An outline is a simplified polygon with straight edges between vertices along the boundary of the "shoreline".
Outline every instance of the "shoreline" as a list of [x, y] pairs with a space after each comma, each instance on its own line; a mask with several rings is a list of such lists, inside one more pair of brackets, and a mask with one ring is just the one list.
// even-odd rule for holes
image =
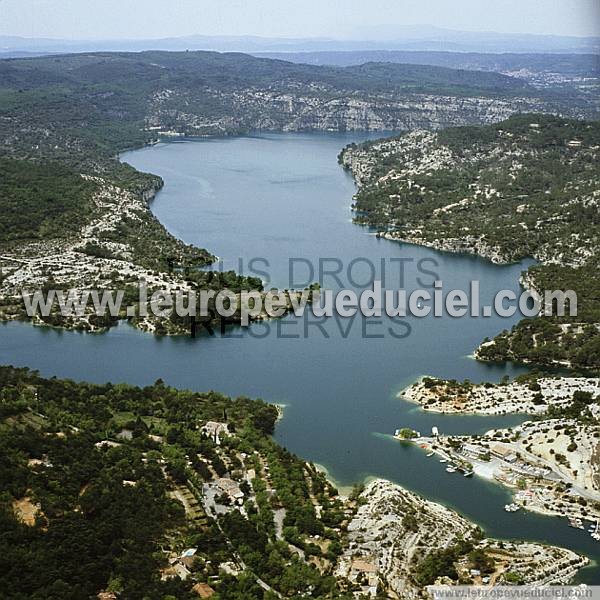
[[[563, 496], [559, 495], [560, 485], [566, 485], [568, 490], [571, 485], [582, 487], [580, 483], [574, 482], [566, 476], [560, 480], [560, 472], [553, 469], [542, 475], [539, 467], [533, 456], [522, 459], [528, 470], [524, 472], [513, 459], [514, 467], [501, 461], [493, 454], [484, 460], [473, 455], [475, 447], [486, 449], [487, 445], [478, 446], [476, 441], [469, 436], [459, 436], [459, 441], [464, 443], [463, 449], [468, 447], [469, 457], [465, 455], [467, 450], [449, 446], [452, 436], [434, 437], [421, 436], [409, 439], [393, 436], [399, 442], [409, 443], [432, 456], [441, 457], [440, 462], [444, 462], [465, 474], [469, 468], [472, 474], [509, 491], [512, 496], [512, 502], [527, 511], [550, 517], [564, 518], [570, 521], [579, 518], [594, 525], [600, 522], [600, 514], [598, 510], [590, 512], [584, 507], [598, 500], [599, 492], [591, 490], [585, 498], [587, 502], [582, 506], [565, 504]], [[490, 430], [484, 437], [487, 443], [493, 442], [493, 433], [499, 430]], [[532, 469], [540, 471], [537, 476]], [[544, 483], [537, 482], [541, 478]], [[513, 451], [518, 453], [518, 448]], [[509, 467], [516, 470], [510, 471]], [[496, 452], [492, 447], [492, 453]]]
[[344, 485], [337, 481], [335, 479], [327, 467], [321, 463], [313, 462], [315, 468], [325, 476], [328, 482], [336, 488], [340, 497], [345, 500], [348, 500], [355, 486], [356, 485], [365, 485], [365, 480], [364, 482], [353, 485]]
[[[587, 555], [550, 543], [509, 540], [486, 536], [478, 525], [451, 508], [384, 479], [375, 479], [365, 487], [356, 510], [348, 526], [349, 545], [342, 555], [336, 574], [343, 575], [350, 571], [357, 560], [366, 562], [383, 575], [390, 588], [401, 597], [412, 597], [419, 589], [413, 578], [415, 558], [430, 555], [435, 549], [452, 547], [458, 540], [465, 541], [494, 557], [494, 580], [499, 579], [516, 568], [526, 584], [537, 585], [567, 583], [577, 577], [583, 568], [593, 563]], [[469, 571], [468, 555], [456, 564], [460, 574], [472, 584], [488, 584], [491, 580], [483, 580], [479, 572]], [[518, 566], [513, 560], [516, 555], [520, 560]]]
[[592, 397], [600, 395], [600, 378], [580, 376], [542, 374], [523, 379], [497, 383], [473, 383], [466, 380], [462, 382], [426, 376], [420, 378], [399, 393], [398, 396], [421, 407], [424, 412], [443, 414], [490, 416], [519, 415], [534, 417], [544, 416], [551, 408], [564, 408], [570, 401], [575, 392], [591, 393]]

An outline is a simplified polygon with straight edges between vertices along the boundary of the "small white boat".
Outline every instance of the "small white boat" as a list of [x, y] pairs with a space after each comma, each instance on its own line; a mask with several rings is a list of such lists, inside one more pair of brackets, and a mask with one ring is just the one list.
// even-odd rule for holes
[[429, 452], [425, 455], [428, 457], [429, 457], [433, 456], [434, 452]]
[[440, 459], [439, 462], [442, 463], [446, 463], [448, 462], [447, 459]]
[[446, 469], [446, 470], [448, 473], [452, 473], [456, 472], [457, 469], [456, 468], [452, 466], [448, 466]]
[[473, 475], [474, 473], [474, 471], [467, 471], [469, 472], [465, 472], [463, 476], [465, 477], [469, 477]]

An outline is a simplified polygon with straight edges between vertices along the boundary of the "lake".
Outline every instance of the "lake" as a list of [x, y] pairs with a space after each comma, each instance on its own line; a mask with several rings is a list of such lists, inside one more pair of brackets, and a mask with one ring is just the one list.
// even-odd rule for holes
[[[512, 515], [502, 510], [510, 494], [492, 482], [448, 474], [436, 458], [427, 458], [421, 450], [392, 440], [394, 429], [407, 426], [426, 433], [436, 424], [442, 433], [481, 433], [491, 428], [518, 424], [524, 417], [444, 416], [426, 413], [397, 397], [399, 391], [424, 374], [448, 378], [497, 381], [526, 371], [523, 367], [479, 363], [470, 357], [479, 341], [513, 325], [519, 318], [467, 318], [335, 319], [297, 318], [291, 315], [279, 320], [228, 330], [225, 336], [158, 338], [137, 331], [123, 323], [106, 334], [97, 335], [40, 328], [13, 322], [0, 327], [0, 362], [39, 369], [42, 374], [99, 382], [110, 381], [145, 385], [159, 378], [177, 387], [259, 397], [285, 406], [275, 437], [280, 443], [304, 458], [323, 466], [339, 486], [349, 486], [368, 477], [383, 477], [454, 508], [481, 525], [490, 536], [537, 540], [570, 547], [597, 558], [600, 547], [585, 533], [569, 528], [566, 521], [520, 512]], [[294, 288], [319, 279], [325, 287], [363, 290], [385, 272], [387, 288], [396, 289], [402, 284], [409, 291], [442, 278], [445, 289], [468, 289], [470, 279], [480, 280], [482, 303], [488, 302], [499, 289], [519, 291], [518, 278], [526, 263], [499, 267], [477, 257], [444, 253], [378, 238], [366, 228], [352, 224], [350, 207], [355, 188], [352, 178], [338, 166], [336, 156], [344, 145], [367, 138], [366, 134], [258, 134], [246, 137], [176, 141], [126, 153], [121, 158], [140, 170], [162, 175], [166, 185], [151, 204], [154, 213], [174, 235], [216, 253], [223, 262], [215, 267], [250, 272], [251, 258], [269, 285]], [[597, 567], [582, 571], [581, 581], [600, 583]], [[340, 274], [319, 276], [319, 260], [327, 272], [343, 264]], [[290, 257], [294, 268], [290, 282]]]

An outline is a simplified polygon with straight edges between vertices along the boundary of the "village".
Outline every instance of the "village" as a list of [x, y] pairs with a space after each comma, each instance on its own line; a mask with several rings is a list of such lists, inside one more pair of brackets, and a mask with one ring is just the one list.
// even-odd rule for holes
[[600, 495], [598, 475], [598, 457], [596, 452], [598, 429], [584, 426], [574, 421], [565, 419], [548, 421], [530, 421], [509, 430], [492, 430], [481, 436], [443, 436], [434, 426], [429, 437], [408, 429], [396, 430], [395, 438], [404, 441], [409, 440], [424, 450], [429, 458], [436, 458], [447, 473], [467, 477], [475, 475], [500, 484], [513, 490], [513, 501], [503, 508], [508, 512], [516, 512], [523, 509], [567, 519], [570, 526], [587, 531], [595, 540], [600, 541]]
[[[418, 578], [428, 555], [435, 547], [457, 552], [454, 566], [459, 582], [479, 585], [568, 583], [588, 559], [565, 549], [533, 543], [516, 544], [482, 537], [480, 529], [452, 510], [423, 498], [388, 481], [375, 480], [352, 498], [339, 497], [343, 513], [340, 524], [332, 529], [332, 535], [311, 535], [292, 540], [285, 528], [286, 509], [281, 505], [269, 462], [263, 453], [236, 451], [234, 459], [230, 451], [236, 435], [226, 422], [207, 421], [199, 425], [199, 432], [213, 444], [227, 470], [216, 472], [213, 465], [208, 464], [210, 474], [202, 481], [192, 478], [183, 483], [172, 481], [170, 495], [182, 505], [189, 522], [202, 529], [214, 527], [224, 535], [223, 517], [237, 511], [247, 519], [253, 506], [272, 514], [276, 539], [286, 545], [298, 559], [325, 573], [333, 569], [333, 575], [357, 597], [375, 597], [384, 590], [390, 598], [418, 598], [423, 596]], [[211, 598], [223, 575], [238, 576], [249, 568], [240, 554], [233, 549], [229, 560], [215, 562], [198, 546], [186, 545], [186, 536], [175, 535], [164, 549], [167, 564], [161, 571], [161, 579], [177, 578], [188, 583], [199, 598]], [[490, 460], [486, 461], [484, 443], [465, 443], [458, 449], [454, 439], [442, 437], [435, 429], [433, 436], [411, 439], [449, 466], [453, 464], [467, 475], [478, 474], [484, 468], [501, 472], [505, 464], [511, 469], [528, 472], [529, 467], [517, 460], [514, 450], [502, 443], [490, 445]], [[134, 434], [131, 428], [123, 427], [113, 438], [97, 442], [97, 448], [116, 447], [131, 442]], [[327, 505], [336, 498], [321, 500], [311, 493], [311, 500], [318, 517], [323, 516]], [[452, 579], [442, 575], [432, 577], [430, 584], [454, 584]], [[528, 473], [557, 482], [551, 470]], [[257, 578], [261, 588], [280, 595], [267, 582]], [[191, 473], [197, 467], [197, 460], [187, 457], [187, 466]], [[115, 600], [116, 596], [104, 591], [101, 600]], [[153, 442], [165, 444], [164, 436], [152, 435]], [[310, 481], [315, 475], [307, 463], [306, 478]], [[333, 539], [339, 539], [339, 557], [331, 552], [337, 544]], [[123, 486], [136, 486], [136, 481], [123, 480]], [[463, 550], [462, 539], [468, 540]], [[162, 461], [167, 479], [166, 463]]]

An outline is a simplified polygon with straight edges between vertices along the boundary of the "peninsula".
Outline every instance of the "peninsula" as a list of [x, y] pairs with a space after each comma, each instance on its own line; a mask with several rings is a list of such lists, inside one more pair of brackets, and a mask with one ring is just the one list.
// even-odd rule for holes
[[493, 340], [484, 340], [475, 355], [482, 360], [498, 361], [511, 360], [549, 366], [588, 368], [600, 368], [600, 319], [598, 250], [600, 246], [598, 226], [600, 127], [597, 121], [575, 121], [541, 115], [518, 115], [498, 124], [481, 127], [448, 128], [440, 132], [414, 131], [398, 137], [347, 147], [340, 155], [340, 163], [352, 172], [359, 187], [355, 200], [355, 222], [376, 228], [382, 237], [419, 244], [446, 251], [477, 254], [501, 265], [533, 256], [539, 263], [523, 273], [523, 284], [533, 290], [574, 290], [578, 297], [577, 316], [554, 316], [523, 320], [510, 331], [504, 331]]

